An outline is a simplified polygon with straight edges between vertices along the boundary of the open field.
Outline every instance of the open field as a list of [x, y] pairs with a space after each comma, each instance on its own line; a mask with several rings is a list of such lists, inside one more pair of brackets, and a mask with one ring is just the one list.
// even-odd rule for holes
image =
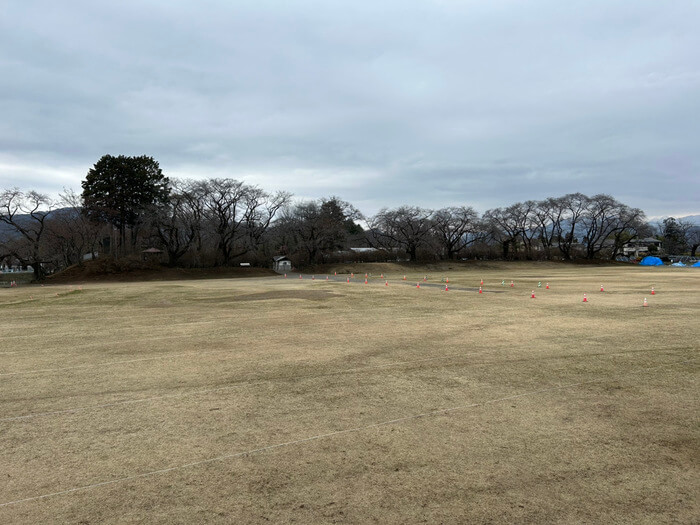
[[[699, 423], [700, 269], [516, 263], [409, 269], [385, 264], [338, 269], [359, 271], [349, 285], [345, 275], [323, 275], [189, 281], [32, 286], [0, 290], [0, 523], [682, 523], [700, 522], [700, 427]], [[483, 277], [485, 294], [476, 293]], [[449, 292], [440, 282], [449, 277]], [[373, 272], [365, 285], [364, 270]]]

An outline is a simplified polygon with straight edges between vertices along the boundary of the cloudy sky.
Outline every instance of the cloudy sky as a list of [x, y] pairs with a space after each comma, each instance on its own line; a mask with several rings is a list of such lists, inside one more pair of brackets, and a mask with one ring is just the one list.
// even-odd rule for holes
[[150, 155], [159, 161], [165, 175], [177, 177], [233, 177], [270, 190], [288, 190], [301, 199], [337, 195], [367, 213], [403, 204], [435, 207], [470, 204], [478, 210], [572, 192], [607, 193], [654, 216], [700, 214], [700, 2], [692, 0], [563, 1], [437, 0], [368, 1], [198, 1], [0, 0], [0, 189], [16, 186], [56, 194], [65, 186], [78, 190], [87, 171], [103, 154]]

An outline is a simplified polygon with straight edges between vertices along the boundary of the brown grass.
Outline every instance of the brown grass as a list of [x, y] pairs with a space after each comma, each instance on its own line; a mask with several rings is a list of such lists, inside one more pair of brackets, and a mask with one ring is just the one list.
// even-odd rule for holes
[[[100, 283], [0, 289], [0, 523], [693, 523], [698, 521], [698, 363], [700, 271], [691, 269], [492, 263], [488, 265], [413, 267], [374, 265], [353, 267], [355, 283], [309, 276], [136, 283]], [[476, 294], [481, 277], [487, 294]], [[440, 283], [448, 276], [450, 292]]]

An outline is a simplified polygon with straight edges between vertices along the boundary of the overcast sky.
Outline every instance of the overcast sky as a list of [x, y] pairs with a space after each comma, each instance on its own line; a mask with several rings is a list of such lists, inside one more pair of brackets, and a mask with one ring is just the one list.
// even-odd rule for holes
[[87, 171], [103, 154], [148, 155], [158, 160], [165, 174], [172, 177], [233, 177], [270, 190], [288, 190], [301, 199], [337, 195], [367, 213], [404, 204], [436, 208], [451, 205], [472, 205], [478, 210], [573, 192], [608, 193], [627, 204], [644, 209], [649, 216], [700, 214], [700, 2], [692, 0], [659, 0], [433, 1], [193, 1], [0, 0], [0, 189], [16, 186], [56, 194], [65, 186], [78, 191]]

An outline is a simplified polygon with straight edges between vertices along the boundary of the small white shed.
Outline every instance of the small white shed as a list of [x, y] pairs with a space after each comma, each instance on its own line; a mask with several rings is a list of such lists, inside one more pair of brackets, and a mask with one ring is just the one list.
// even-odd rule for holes
[[283, 273], [292, 270], [292, 265], [291, 261], [285, 256], [274, 256], [273, 259], [273, 270], [279, 273]]

